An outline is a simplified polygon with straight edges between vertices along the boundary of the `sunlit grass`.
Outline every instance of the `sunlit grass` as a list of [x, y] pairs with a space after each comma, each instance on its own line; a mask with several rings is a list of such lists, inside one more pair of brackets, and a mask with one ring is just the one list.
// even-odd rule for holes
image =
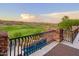
[[13, 38], [21, 36], [30, 35], [36, 33], [38, 33], [44, 31], [43, 27], [36, 26], [30, 25], [32, 26], [28, 25], [5, 25], [7, 26], [2, 26], [0, 27], [0, 31], [4, 31], [8, 32], [9, 38]]
[[28, 23], [30, 24], [27, 24], [23, 25], [25, 24], [21, 25], [4, 25], [0, 26], [0, 31], [4, 31], [8, 32], [8, 34], [9, 38], [13, 38], [23, 36], [29, 35], [42, 32], [48, 31], [48, 29], [55, 28], [57, 27], [57, 25], [47, 24], [33, 24], [35, 23], [32, 24]]

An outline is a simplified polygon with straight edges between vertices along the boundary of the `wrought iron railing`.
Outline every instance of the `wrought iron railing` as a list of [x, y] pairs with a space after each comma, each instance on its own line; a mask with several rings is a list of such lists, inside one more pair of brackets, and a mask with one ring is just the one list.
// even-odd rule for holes
[[[61, 41], [66, 39], [64, 39], [64, 34], [65, 34], [63, 29], [59, 30], [61, 29], [57, 30], [53, 30], [45, 32], [33, 34], [31, 35], [25, 36], [14, 38], [8, 40], [8, 35], [4, 36], [6, 34], [4, 33], [5, 34], [1, 33], [0, 36], [0, 41], [4, 40], [2, 41], [5, 41], [1, 43], [0, 46], [1, 46], [0, 49], [1, 54], [5, 55], [9, 54], [7, 55], [10, 56], [27, 56], [40, 49], [48, 44], [53, 41], [55, 40], [59, 41], [57, 40]], [[71, 42], [75, 40], [74, 39], [76, 36], [78, 32], [79, 28], [77, 29], [76, 30], [71, 33], [73, 33], [71, 37], [71, 39], [72, 37]], [[57, 37], [59, 38], [54, 38]], [[3, 44], [6, 43], [5, 45]], [[8, 49], [7, 48], [8, 45]], [[5, 50], [5, 54], [4, 52]], [[8, 53], [7, 52], [8, 50]]]
[[63, 30], [63, 40], [69, 42], [73, 43], [73, 42], [76, 37], [78, 33], [79, 28], [76, 29], [72, 31], [70, 30]]
[[[55, 30], [51, 30], [51, 31], [39, 33], [31, 35], [19, 37], [10, 39], [9, 40], [8, 54], [8, 55], [13, 56], [23, 56], [21, 55], [25, 56], [26, 55], [27, 56], [40, 49], [46, 45], [50, 42], [51, 42], [51, 41], [52, 39], [52, 37], [52, 36], [51, 37], [51, 38], [50, 37], [48, 37], [53, 34], [50, 34], [56, 31]], [[51, 39], [49, 40], [47, 39]]]

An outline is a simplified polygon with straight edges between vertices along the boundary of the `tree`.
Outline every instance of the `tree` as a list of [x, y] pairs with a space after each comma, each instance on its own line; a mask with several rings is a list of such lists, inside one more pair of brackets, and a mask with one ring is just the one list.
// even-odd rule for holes
[[75, 19], [71, 20], [73, 19], [68, 19], [70, 20], [65, 20], [60, 23], [59, 24], [59, 28], [65, 29], [69, 30], [67, 29], [72, 29], [72, 26], [78, 26], [79, 24], [79, 20]]
[[68, 20], [70, 18], [67, 16], [65, 16], [61, 19], [64, 20]]

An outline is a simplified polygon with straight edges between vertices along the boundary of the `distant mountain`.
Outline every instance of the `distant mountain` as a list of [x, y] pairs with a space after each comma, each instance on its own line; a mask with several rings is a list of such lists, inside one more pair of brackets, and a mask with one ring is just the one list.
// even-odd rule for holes
[[[10, 21], [0, 20], [0, 25], [28, 25], [26, 24], [34, 25], [39, 24], [37, 25], [43, 24], [47, 24], [48, 26], [48, 24], [52, 25], [53, 23], [47, 23], [35, 22], [28, 22], [16, 21]], [[54, 25], [55, 25], [56, 24], [54, 24]]]

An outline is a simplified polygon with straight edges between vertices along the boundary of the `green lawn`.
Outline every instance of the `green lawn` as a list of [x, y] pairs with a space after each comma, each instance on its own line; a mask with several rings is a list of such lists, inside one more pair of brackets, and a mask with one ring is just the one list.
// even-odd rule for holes
[[11, 38], [15, 37], [28, 35], [41, 32], [44, 30], [39, 28], [33, 28], [35, 29], [31, 28], [27, 28], [29, 29], [22, 29], [10, 31], [8, 31], [9, 37]]
[[5, 25], [0, 27], [0, 31], [4, 31], [8, 32], [9, 38], [14, 38], [15, 37], [28, 35], [36, 33], [43, 32], [44, 30], [45, 29], [41, 26], [37, 26], [33, 25], [35, 26], [31, 25]]
[[1, 25], [0, 27], [0, 31], [4, 31], [8, 32], [8, 34], [9, 38], [13, 38], [22, 36], [29, 35], [42, 32], [48, 31], [48, 29], [47, 28], [51, 29], [52, 28], [56, 28], [57, 26], [58, 25], [46, 24], [42, 23], [44, 24], [40, 23], [36, 24], [34, 23], [30, 24], [32, 23], [25, 23], [27, 24], [15, 25]]

